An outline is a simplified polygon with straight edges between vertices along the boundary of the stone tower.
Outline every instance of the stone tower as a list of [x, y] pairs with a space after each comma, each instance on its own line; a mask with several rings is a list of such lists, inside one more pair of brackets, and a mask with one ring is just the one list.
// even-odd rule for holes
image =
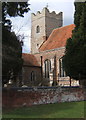
[[40, 13], [39, 10], [36, 14], [32, 13], [31, 16], [31, 52], [32, 54], [37, 53], [39, 52], [39, 48], [42, 44], [45, 40], [46, 41], [50, 34], [51, 34], [52, 30], [58, 28], [62, 26], [63, 22], [62, 12], [61, 12], [57, 14], [54, 12], [56, 11], [54, 11], [50, 13], [48, 9], [45, 7]]

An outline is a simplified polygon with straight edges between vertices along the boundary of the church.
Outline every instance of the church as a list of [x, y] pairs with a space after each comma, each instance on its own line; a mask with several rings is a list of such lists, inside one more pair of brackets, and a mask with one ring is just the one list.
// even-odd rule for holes
[[74, 24], [68, 25], [63, 27], [63, 13], [61, 12], [57, 14], [56, 13], [55, 11], [51, 12], [49, 11], [47, 7], [44, 7], [41, 12], [39, 10], [36, 14], [32, 13], [31, 16], [31, 51], [29, 54], [23, 53], [22, 56], [23, 60], [22, 77], [22, 85], [31, 86], [55, 86], [59, 85], [64, 86], [79, 85], [78, 81], [70, 79], [70, 77], [66, 75], [65, 71], [64, 71], [62, 63], [62, 59], [65, 53], [66, 40], [72, 36], [72, 30], [73, 30], [75, 26]]

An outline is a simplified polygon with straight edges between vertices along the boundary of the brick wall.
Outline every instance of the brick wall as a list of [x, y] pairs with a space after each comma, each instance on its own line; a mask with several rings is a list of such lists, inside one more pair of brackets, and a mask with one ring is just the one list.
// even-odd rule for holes
[[[38, 86], [41, 80], [41, 67], [32, 66], [34, 67], [28, 66], [23, 66], [22, 75], [22, 84], [29, 86]], [[34, 80], [31, 80], [31, 75], [32, 71], [34, 74]]]
[[3, 102], [3, 107], [17, 107], [28, 106], [42, 104], [54, 103], [61, 102], [79, 101], [85, 100], [84, 96], [86, 93], [85, 89], [86, 91], [86, 89], [78, 88], [63, 88], [57, 87], [59, 88], [53, 87], [43, 87], [45, 88], [41, 87], [43, 88], [31, 88], [15, 89], [4, 89], [3, 92], [3, 98], [2, 96]]
[[[62, 48], [56, 48], [58, 49], [44, 51], [33, 55], [35, 56], [37, 60], [41, 67], [41, 55], [42, 57], [42, 68], [43, 76], [43, 80], [45, 80], [45, 76], [44, 78], [45, 74], [45, 64], [44, 63], [46, 59], [47, 61], [47, 59], [51, 61], [51, 71], [49, 73], [49, 77], [50, 75], [48, 85], [51, 86], [52, 86], [53, 81], [54, 77], [53, 78], [54, 74], [54, 71], [53, 73], [54, 69], [55, 69], [56, 75], [55, 79], [57, 80], [57, 83], [59, 78], [59, 83], [58, 84], [63, 86], [66, 85], [70, 86], [70, 78], [68, 76], [64, 77], [59, 77], [58, 75], [60, 71], [59, 68], [60, 68], [59, 63], [59, 59], [64, 55], [65, 51], [65, 47], [60, 47]], [[74, 80], [71, 80], [71, 84], [72, 86], [76, 86], [79, 85], [78, 81]], [[55, 61], [55, 57], [56, 55], [56, 59]], [[46, 81], [48, 81], [47, 79]], [[56, 70], [55, 68], [56, 67]]]
[[[35, 66], [28, 66], [30, 65], [23, 66], [22, 73], [22, 84], [29, 86], [41, 86], [39, 85], [46, 86], [52, 86], [54, 80], [56, 80], [58, 83], [58, 85], [62, 86], [66, 85], [64, 86], [70, 86], [70, 78], [68, 76], [64, 77], [60, 77], [59, 75], [60, 71], [59, 60], [64, 54], [65, 50], [65, 47], [60, 47], [62, 48], [59, 48], [51, 50], [45, 51], [35, 54], [34, 55], [34, 56], [36, 60], [39, 65], [39, 67]], [[49, 60], [51, 63], [51, 70], [49, 72], [49, 78], [45, 78], [45, 60]], [[71, 84], [72, 86], [76, 86], [79, 85], [78, 81], [74, 80], [71, 80]], [[31, 78], [31, 74], [33, 70], [35, 77], [35, 78], [32, 82]], [[34, 60], [33, 63], [34, 64], [35, 64]], [[41, 58], [42, 55], [42, 60]]]

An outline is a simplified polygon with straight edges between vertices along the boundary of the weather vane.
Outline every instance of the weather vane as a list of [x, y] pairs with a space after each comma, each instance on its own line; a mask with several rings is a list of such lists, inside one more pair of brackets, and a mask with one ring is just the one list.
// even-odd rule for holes
[[46, 8], [48, 8], [49, 7], [47, 2]]

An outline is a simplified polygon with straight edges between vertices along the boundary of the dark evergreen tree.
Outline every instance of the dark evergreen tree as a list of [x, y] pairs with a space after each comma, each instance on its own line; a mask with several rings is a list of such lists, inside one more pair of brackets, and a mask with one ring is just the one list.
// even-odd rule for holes
[[63, 58], [63, 66], [65, 70], [67, 75], [74, 79], [76, 79], [80, 80], [80, 84], [82, 84], [86, 85], [86, 62], [85, 64], [86, 58], [86, 2], [75, 2], [75, 13], [74, 18], [75, 28], [72, 33], [73, 33], [72, 36], [72, 38], [70, 38], [67, 40], [66, 49], [65, 56]]
[[14, 32], [11, 32], [11, 26], [12, 28], [11, 21], [10, 19], [7, 19], [7, 15], [14, 17], [19, 16], [24, 17], [24, 13], [27, 12], [28, 12], [29, 8], [28, 7], [29, 4], [26, 2], [3, 2], [2, 5], [2, 83], [3, 85], [8, 82], [10, 78], [14, 80], [16, 80], [16, 78], [18, 74], [22, 67], [23, 60], [22, 59], [22, 44], [18, 37], [16, 36]]

